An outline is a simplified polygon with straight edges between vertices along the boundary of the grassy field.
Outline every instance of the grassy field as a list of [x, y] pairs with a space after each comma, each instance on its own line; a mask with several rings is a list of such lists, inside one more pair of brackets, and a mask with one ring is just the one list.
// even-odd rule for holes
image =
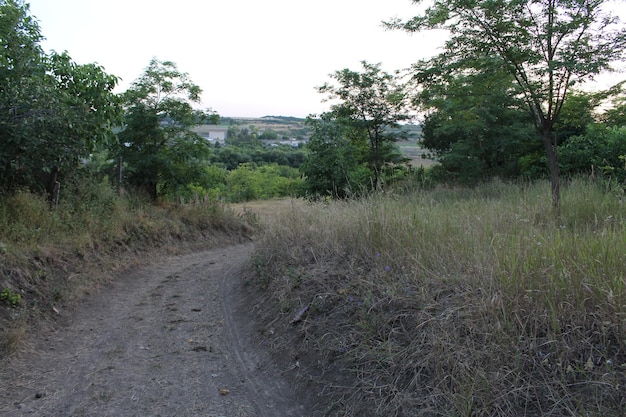
[[302, 199], [290, 198], [280, 198], [276, 199], [251, 201], [243, 203], [232, 204], [228, 207], [239, 215], [249, 217], [254, 217], [258, 219], [258, 221], [264, 224], [268, 224], [274, 218], [278, 216], [279, 217], [295, 209], [309, 204]]
[[285, 373], [295, 378], [299, 387], [320, 394], [328, 416], [625, 416], [626, 400], [626, 214], [623, 191], [609, 191], [592, 182], [575, 181], [563, 187], [561, 212], [552, 212], [549, 183], [517, 184], [494, 182], [474, 189], [442, 187], [399, 194], [389, 192], [360, 200], [317, 203], [286, 199], [229, 206], [200, 201], [185, 205], [151, 205], [129, 196], [121, 198], [104, 183], [83, 184], [72, 191], [73, 198], [52, 210], [41, 197], [21, 192], [0, 201], [0, 353], [14, 351], [35, 319], [49, 316], [78, 300], [114, 272], [168, 251], [184, 251], [257, 236], [257, 248], [247, 276], [251, 298], [250, 307], [264, 344], [284, 363]]
[[396, 143], [403, 155], [410, 159], [410, 162], [413, 167], [422, 167], [427, 168], [432, 166], [436, 164], [437, 162], [429, 158], [428, 152], [419, 146], [415, 140], [409, 141], [400, 141]]
[[592, 183], [575, 182], [564, 188], [560, 215], [552, 212], [548, 183], [518, 185], [496, 182], [474, 189], [440, 188], [403, 195], [376, 196], [361, 201], [284, 205], [280, 215], [267, 217], [266, 230], [259, 243], [250, 280], [255, 283], [257, 304], [253, 310], [267, 343], [304, 388], [322, 393], [328, 416], [622, 416], [626, 407], [626, 233], [623, 194], [609, 193]]

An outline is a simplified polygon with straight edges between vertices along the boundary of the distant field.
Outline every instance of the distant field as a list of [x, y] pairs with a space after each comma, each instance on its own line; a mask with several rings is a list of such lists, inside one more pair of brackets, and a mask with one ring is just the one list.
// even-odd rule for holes
[[412, 166], [417, 167], [422, 167], [427, 168], [437, 164], [437, 162], [431, 159], [427, 158], [428, 152], [422, 148], [418, 146], [417, 141], [415, 140], [409, 140], [407, 141], [403, 141], [397, 142], [398, 147], [405, 156], [410, 159]]
[[[241, 127], [254, 127], [261, 133], [270, 130], [275, 132], [282, 136], [293, 138], [297, 137], [307, 140], [310, 133], [305, 123], [305, 119], [300, 118], [276, 116], [278, 117], [269, 116], [260, 118], [223, 118], [220, 125], [205, 125], [197, 126], [194, 130], [201, 134], [220, 129], [227, 130], [231, 124]], [[408, 140], [396, 142], [404, 156], [410, 159], [412, 166], [427, 168], [438, 163], [427, 157], [427, 151], [419, 147], [417, 143], [421, 133], [421, 125], [407, 125], [402, 128], [408, 131]]]
[[307, 139], [310, 134], [308, 128], [305, 124], [305, 119], [301, 118], [276, 116], [277, 117], [269, 116], [260, 118], [226, 118], [222, 119], [219, 126], [227, 128], [231, 125], [239, 126], [243, 128], [252, 126], [257, 129], [260, 134], [266, 131], [273, 131], [277, 133], [281, 136], [285, 136], [295, 138]]

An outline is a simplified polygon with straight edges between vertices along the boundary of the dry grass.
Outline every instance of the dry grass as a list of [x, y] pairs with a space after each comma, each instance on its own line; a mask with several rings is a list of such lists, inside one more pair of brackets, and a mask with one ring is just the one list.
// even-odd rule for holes
[[572, 183], [563, 193], [563, 211], [557, 219], [552, 215], [547, 185], [517, 186], [495, 182], [476, 190], [438, 188], [405, 196], [379, 196], [359, 202], [339, 202], [321, 205], [294, 205], [283, 215], [272, 218], [255, 257], [256, 279], [265, 292], [254, 313], [267, 321], [264, 328], [267, 341], [283, 358], [297, 359], [302, 384], [317, 384], [328, 397], [328, 415], [355, 416], [623, 416], [626, 405], [626, 290], [624, 266], [626, 259], [625, 211], [619, 195], [604, 193], [592, 184]]
[[276, 198], [278, 199], [260, 200], [251, 201], [243, 203], [231, 204], [229, 207], [236, 213], [242, 216], [250, 216], [257, 217], [261, 222], [265, 223], [270, 222], [272, 218], [279, 217], [290, 211], [307, 204], [304, 200], [291, 198]]
[[0, 352], [15, 352], [21, 345], [24, 338], [26, 334], [26, 329], [27, 327], [24, 323], [12, 322], [9, 327], [0, 329]]

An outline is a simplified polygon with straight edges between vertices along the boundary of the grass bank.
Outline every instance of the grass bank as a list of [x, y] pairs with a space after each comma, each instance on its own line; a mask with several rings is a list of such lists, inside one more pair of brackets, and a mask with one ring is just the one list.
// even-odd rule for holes
[[87, 181], [72, 188], [71, 195], [52, 210], [43, 197], [29, 193], [17, 193], [0, 200], [0, 358], [16, 350], [28, 332], [54, 318], [59, 312], [72, 307], [83, 297], [111, 278], [117, 272], [149, 262], [160, 256], [213, 247], [249, 239], [254, 232], [256, 226], [254, 217], [239, 214], [220, 204], [208, 201], [198, 201], [187, 204], [150, 204], [143, 200], [127, 196], [121, 197], [105, 183]]
[[320, 391], [329, 416], [623, 416], [626, 408], [626, 213], [622, 196], [605, 192], [592, 183], [574, 182], [563, 189], [561, 214], [553, 216], [548, 184], [520, 186], [496, 182], [476, 189], [439, 188], [403, 196], [376, 196], [365, 200], [314, 205], [294, 205], [271, 221], [257, 248], [250, 285], [259, 300], [251, 312], [261, 321], [261, 336], [274, 352], [289, 363], [290, 372], [304, 388]]

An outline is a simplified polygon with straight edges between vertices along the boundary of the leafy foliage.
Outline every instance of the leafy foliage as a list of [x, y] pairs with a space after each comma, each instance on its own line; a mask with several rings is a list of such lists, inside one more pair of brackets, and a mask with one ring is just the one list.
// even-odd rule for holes
[[389, 27], [414, 32], [432, 29], [446, 29], [451, 34], [443, 53], [432, 59], [419, 62], [414, 68], [416, 81], [434, 85], [438, 83], [445, 84], [449, 75], [483, 71], [493, 68], [492, 62], [499, 61], [499, 66], [514, 78], [517, 88], [517, 95], [522, 99], [543, 144], [550, 171], [553, 205], [559, 207], [559, 175], [554, 128], [566, 99], [575, 83], [584, 82], [626, 56], [626, 29], [620, 26], [618, 18], [606, 12], [607, 0], [526, 0], [437, 0], [421, 14], [405, 21], [398, 20], [387, 23]]
[[339, 100], [338, 104], [331, 105], [331, 111], [323, 114], [320, 118], [309, 117], [308, 123], [314, 131], [307, 147], [309, 154], [302, 167], [303, 172], [306, 176], [306, 190], [311, 194], [323, 194], [328, 193], [336, 197], [343, 197], [353, 191], [356, 185], [376, 188], [382, 185], [384, 164], [403, 162], [393, 143], [403, 137], [403, 132], [399, 129], [399, 123], [408, 119], [404, 90], [395, 77], [381, 70], [380, 64], [371, 64], [362, 61], [363, 72], [358, 72], [347, 69], [335, 72], [332, 76], [337, 84], [327, 83], [318, 88], [319, 93], [327, 94], [327, 100]]
[[[306, 146], [308, 153], [300, 169], [306, 178], [304, 192], [308, 196], [329, 195], [334, 198], [345, 198], [364, 184], [355, 176], [363, 150], [363, 144], [350, 135], [351, 131], [349, 122], [344, 119], [335, 119], [331, 113], [326, 113], [317, 118], [310, 117], [307, 121], [313, 132]], [[366, 175], [369, 176], [369, 169]]]
[[597, 125], [590, 125], [584, 135], [571, 137], [566, 144], [559, 149], [559, 155], [563, 173], [569, 176], [574, 176], [578, 174], [583, 174], [597, 176], [603, 176], [614, 179], [623, 184], [626, 182], [626, 128], [608, 127]]
[[69, 180], [80, 166], [80, 162], [99, 146], [106, 146], [115, 140], [110, 128], [119, 120], [120, 113], [116, 96], [111, 92], [117, 83], [117, 78], [104, 72], [103, 68], [95, 64], [79, 65], [73, 62], [67, 53], [45, 55], [39, 44], [43, 38], [37, 22], [29, 13], [29, 7], [20, 1], [6, 0], [0, 2], [0, 91], [0, 135], [3, 141], [0, 151], [0, 189], [10, 191], [23, 187], [40, 192], [47, 184], [53, 184], [63, 176]]
[[327, 94], [329, 100], [338, 99], [340, 103], [332, 106], [332, 112], [335, 116], [349, 121], [352, 127], [366, 135], [369, 148], [366, 162], [370, 164], [373, 172], [375, 186], [380, 186], [379, 182], [383, 165], [394, 160], [397, 156], [393, 143], [402, 137], [401, 133], [391, 129], [399, 128], [399, 122], [408, 120], [410, 117], [407, 112], [406, 104], [406, 94], [396, 78], [382, 70], [379, 64], [372, 64], [362, 61], [363, 72], [358, 72], [347, 69], [335, 72], [332, 77], [339, 85], [334, 85], [327, 83], [317, 89], [320, 93]]
[[626, 81], [622, 81], [611, 88], [607, 92], [607, 94], [601, 96], [599, 100], [603, 101], [607, 108], [601, 116], [601, 121], [610, 126], [615, 126], [622, 127], [626, 126], [626, 96], [624, 93], [623, 88]]
[[252, 200], [265, 199], [290, 196], [296, 195], [301, 185], [301, 181], [299, 173], [297, 169], [286, 166], [282, 166], [275, 164], [267, 164], [258, 166], [253, 163], [246, 163], [241, 165], [236, 169], [229, 172], [226, 178], [227, 187], [226, 192], [229, 201], [234, 202], [243, 202]]
[[203, 175], [205, 166], [210, 154], [209, 143], [190, 129], [207, 118], [216, 118], [215, 114], [195, 110], [191, 105], [200, 101], [201, 88], [190, 81], [188, 74], [180, 72], [175, 63], [168, 61], [160, 61], [154, 58], [141, 76], [124, 95], [124, 104], [126, 109], [124, 130], [119, 134], [121, 145], [119, 152], [128, 167], [128, 181], [133, 185], [143, 190], [154, 200], [161, 196], [171, 194], [190, 184]]
[[513, 87], [511, 77], [499, 70], [489, 74], [481, 73], [449, 77], [445, 85], [434, 86], [424, 91], [420, 100], [423, 106], [433, 110], [424, 120], [421, 144], [437, 156], [441, 164], [435, 170], [438, 176], [442, 176], [447, 180], [471, 184], [491, 177], [512, 177], [520, 175], [519, 158], [533, 150], [535, 134], [526, 112], [520, 109], [520, 101], [510, 94]]
[[293, 168], [298, 168], [302, 163], [306, 154], [303, 149], [293, 147], [288, 145], [274, 146], [269, 147], [262, 144], [253, 147], [245, 146], [230, 145], [216, 147], [212, 149], [210, 161], [229, 170], [235, 170], [240, 164], [253, 162], [259, 165], [275, 163], [279, 165], [289, 166]]
[[228, 130], [225, 142], [229, 145], [233, 145], [245, 148], [253, 148], [260, 147], [262, 144], [258, 130], [255, 126], [245, 127], [234, 126], [230, 126]]

